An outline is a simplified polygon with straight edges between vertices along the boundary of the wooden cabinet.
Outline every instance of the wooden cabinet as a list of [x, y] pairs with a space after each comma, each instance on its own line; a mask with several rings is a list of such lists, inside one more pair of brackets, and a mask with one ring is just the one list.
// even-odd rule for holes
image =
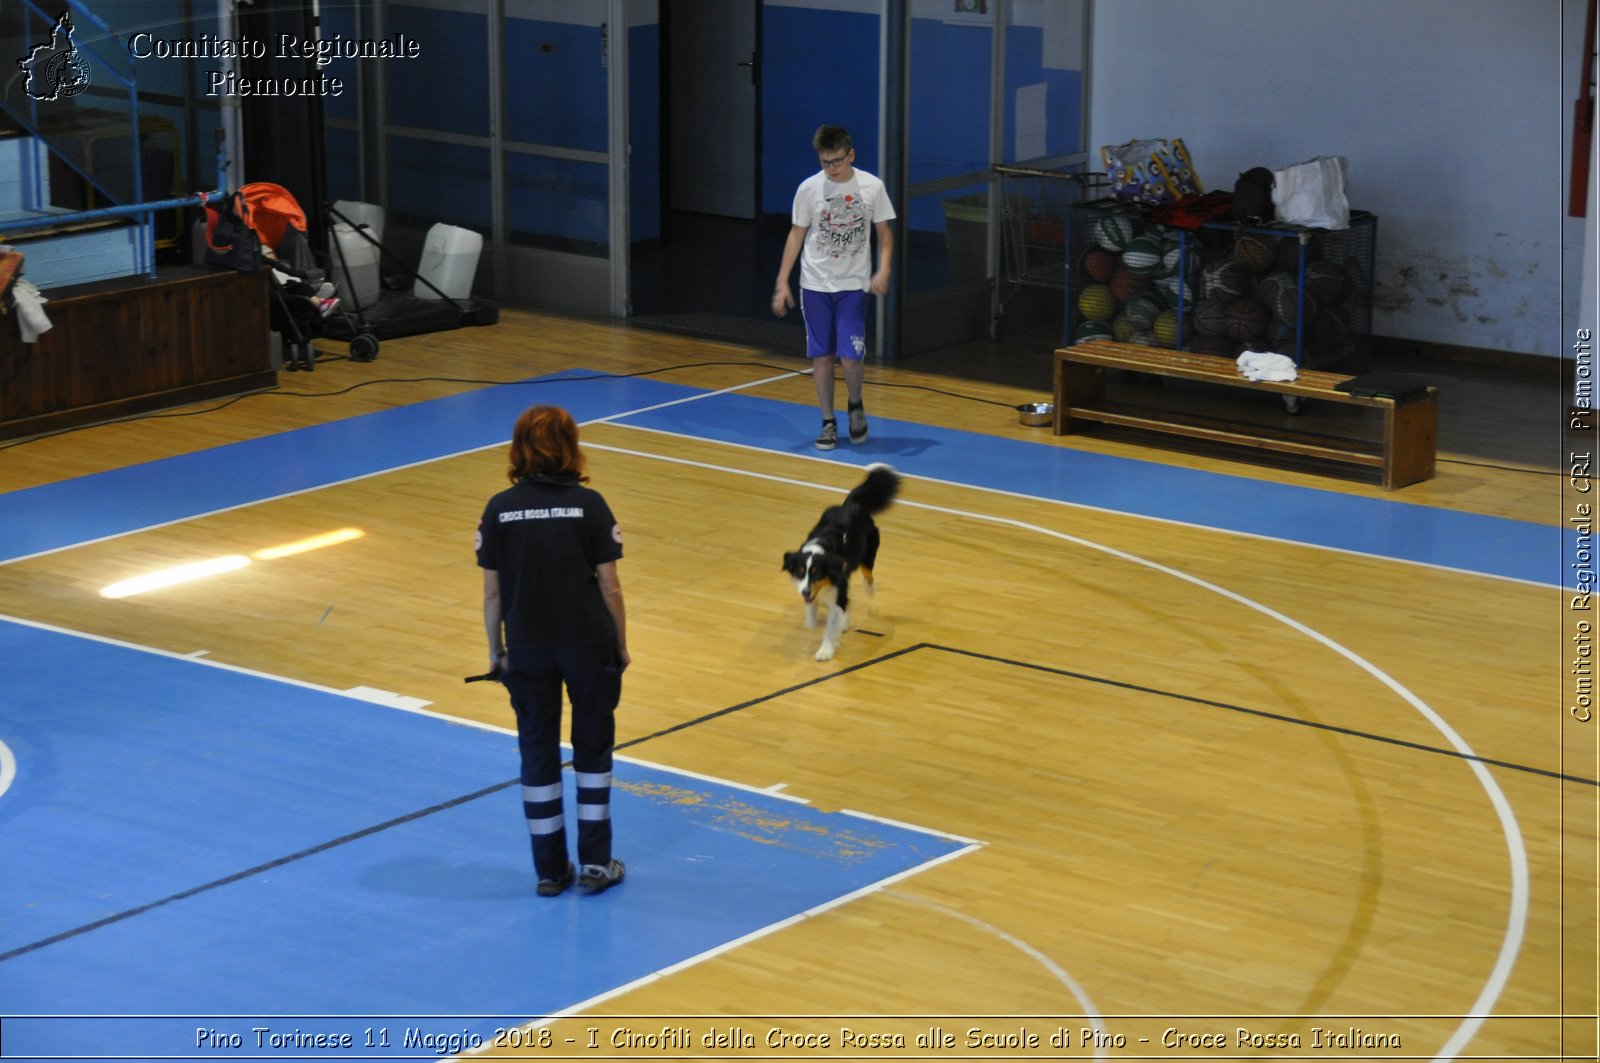
[[266, 275], [184, 268], [149, 277], [127, 278], [47, 291], [44, 309], [54, 326], [31, 344], [23, 344], [14, 313], [0, 317], [0, 438], [15, 438], [215, 397], [271, 388], [278, 382], [272, 363]]

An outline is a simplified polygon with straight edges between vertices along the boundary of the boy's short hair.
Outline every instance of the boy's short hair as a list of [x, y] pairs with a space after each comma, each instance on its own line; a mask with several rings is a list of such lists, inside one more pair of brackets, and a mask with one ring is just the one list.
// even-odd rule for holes
[[830, 125], [821, 125], [813, 136], [813, 148], [817, 153], [847, 152], [853, 149], [853, 144], [849, 133], [842, 127]]

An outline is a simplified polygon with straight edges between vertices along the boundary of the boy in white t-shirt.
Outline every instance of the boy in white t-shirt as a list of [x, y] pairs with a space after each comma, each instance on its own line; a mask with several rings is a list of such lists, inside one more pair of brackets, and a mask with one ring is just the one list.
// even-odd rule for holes
[[[783, 251], [772, 301], [773, 313], [781, 317], [795, 304], [788, 285], [795, 260], [800, 260], [801, 304], [823, 425], [815, 444], [818, 450], [833, 450], [837, 440], [833, 360], [836, 354], [843, 362], [848, 396], [849, 437], [852, 443], [864, 442], [868, 431], [862, 398], [868, 293], [881, 296], [888, 290], [894, 236], [888, 222], [897, 217], [881, 180], [853, 166], [855, 155], [849, 133], [841, 127], [824, 125], [818, 129], [812, 141], [823, 169], [801, 183], [794, 198], [791, 230]], [[877, 270], [872, 270], [871, 235], [877, 232]]]

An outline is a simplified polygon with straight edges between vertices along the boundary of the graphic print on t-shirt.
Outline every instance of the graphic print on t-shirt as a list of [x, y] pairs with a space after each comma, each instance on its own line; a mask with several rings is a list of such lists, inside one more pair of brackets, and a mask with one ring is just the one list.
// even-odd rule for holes
[[849, 257], [866, 246], [868, 238], [868, 227], [865, 204], [859, 194], [848, 192], [844, 194], [826, 197], [818, 214], [818, 222], [814, 231], [818, 249], [836, 258]]

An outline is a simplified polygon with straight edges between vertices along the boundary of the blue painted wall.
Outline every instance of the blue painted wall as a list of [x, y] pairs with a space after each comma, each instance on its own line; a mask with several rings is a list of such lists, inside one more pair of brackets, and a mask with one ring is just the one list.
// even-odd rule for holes
[[842, 125], [850, 131], [860, 167], [874, 173], [879, 171], [880, 148], [878, 144], [880, 27], [877, 15], [792, 7], [770, 2], [763, 7], [762, 42], [764, 65], [761, 113], [763, 185], [761, 211], [789, 215], [796, 185], [819, 169], [810, 139], [821, 124]]

